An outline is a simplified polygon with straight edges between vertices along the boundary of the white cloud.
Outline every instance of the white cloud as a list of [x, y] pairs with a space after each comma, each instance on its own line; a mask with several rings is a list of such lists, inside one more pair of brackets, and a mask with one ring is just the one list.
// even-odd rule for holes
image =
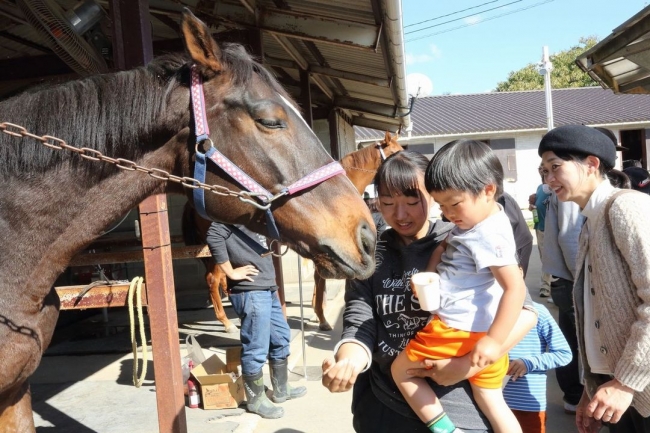
[[406, 65], [413, 65], [417, 63], [427, 63], [442, 57], [442, 52], [434, 43], [429, 46], [429, 53], [418, 54], [406, 53], [405, 57], [406, 59]]
[[482, 19], [480, 15], [474, 15], [463, 20], [468, 25], [473, 25], [478, 23], [482, 21]]
[[412, 65], [418, 63], [425, 63], [429, 62], [433, 60], [432, 56], [428, 54], [416, 54], [406, 53], [406, 65]]
[[442, 57], [442, 52], [435, 44], [431, 44], [430, 46], [430, 50], [434, 59], [438, 59]]

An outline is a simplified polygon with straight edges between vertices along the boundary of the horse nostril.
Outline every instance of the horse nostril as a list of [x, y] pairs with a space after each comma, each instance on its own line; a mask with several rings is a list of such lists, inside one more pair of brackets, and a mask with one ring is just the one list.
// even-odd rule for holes
[[376, 242], [376, 231], [371, 228], [366, 222], [362, 222], [359, 227], [359, 239], [362, 251], [367, 255], [374, 258], [374, 253]]

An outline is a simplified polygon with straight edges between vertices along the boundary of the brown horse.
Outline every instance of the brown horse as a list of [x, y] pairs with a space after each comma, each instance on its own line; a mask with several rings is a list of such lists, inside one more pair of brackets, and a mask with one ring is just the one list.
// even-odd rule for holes
[[[372, 181], [379, 166], [383, 159], [403, 149], [397, 141], [397, 135], [393, 136], [387, 131], [383, 140], [359, 150], [348, 154], [341, 160], [343, 168], [361, 196], [365, 189]], [[217, 318], [224, 326], [227, 332], [236, 332], [237, 328], [227, 317], [222, 304], [221, 294], [227, 292], [227, 282], [226, 275], [211, 258], [201, 259], [206, 268], [205, 278], [208, 286], [213, 307]], [[182, 224], [184, 241], [188, 245], [204, 244], [210, 222], [200, 217], [188, 202], [185, 206], [183, 214]], [[315, 284], [312, 299], [312, 306], [319, 322], [319, 329], [326, 331], [333, 329], [325, 318], [324, 311], [326, 304], [326, 280], [315, 270], [314, 275]]]
[[[381, 141], [357, 151], [348, 154], [340, 161], [345, 170], [346, 174], [356, 188], [361, 196], [365, 189], [373, 180], [377, 170], [383, 160], [394, 153], [403, 150], [402, 146], [397, 142], [398, 135], [392, 136], [389, 131], [386, 131], [384, 139]], [[333, 329], [325, 317], [326, 299], [326, 281], [316, 269], [314, 272], [314, 281], [315, 285], [312, 297], [312, 307], [319, 322], [319, 329], [325, 331]]]
[[[275, 79], [257, 63], [238, 45], [218, 45], [211, 36], [208, 27], [187, 11], [181, 24], [188, 56], [169, 54], [133, 71], [101, 75], [25, 93], [0, 103], [0, 300], [0, 432], [34, 432], [28, 380], [51, 340], [59, 310], [59, 300], [52, 284], [76, 253], [97, 238], [112, 222], [152, 194], [167, 193], [190, 194], [180, 183], [166, 181], [163, 172], [171, 173], [175, 179], [192, 176], [196, 147], [205, 151], [205, 143], [196, 144], [190, 92], [191, 69], [197, 72], [203, 82], [206, 121], [211, 130], [209, 137], [226, 156], [273, 195], [317, 169], [333, 162]], [[371, 215], [348, 180], [339, 175], [292, 195], [284, 195], [270, 203], [281, 240], [312, 260], [325, 276], [342, 278], [368, 277], [374, 270], [374, 249], [376, 241]], [[267, 233], [267, 221], [256, 197], [246, 202], [233, 195], [206, 194], [205, 209], [210, 219], [243, 224], [261, 233]], [[43, 146], [40, 140], [16, 137], [3, 132], [25, 135], [24, 130], [5, 123], [20, 124], [32, 135], [50, 134], [76, 146], [85, 146], [89, 155], [105, 154], [132, 168], [126, 159], [148, 169], [120, 170], [113, 164], [90, 161], [73, 152], [50, 149], [58, 141], [43, 137], [49, 146]], [[242, 187], [214, 164], [207, 167], [206, 185], [238, 192]]]

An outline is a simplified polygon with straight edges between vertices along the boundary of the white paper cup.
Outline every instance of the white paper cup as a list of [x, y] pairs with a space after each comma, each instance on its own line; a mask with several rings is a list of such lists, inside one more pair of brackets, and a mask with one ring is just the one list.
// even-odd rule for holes
[[440, 287], [439, 274], [432, 272], [422, 272], [415, 274], [411, 277], [412, 285], [418, 298], [422, 310], [429, 311], [436, 311], [440, 306]]

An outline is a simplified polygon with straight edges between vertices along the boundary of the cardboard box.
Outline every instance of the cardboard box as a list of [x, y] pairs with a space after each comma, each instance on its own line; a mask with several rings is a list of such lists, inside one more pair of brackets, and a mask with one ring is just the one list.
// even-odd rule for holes
[[[213, 355], [196, 367], [191, 370], [191, 374], [195, 379], [199, 385], [201, 394], [201, 401], [204, 409], [211, 409], [234, 408], [238, 407], [245, 399], [243, 380], [242, 376], [237, 376], [237, 367], [239, 363], [240, 348], [227, 349], [226, 356], [229, 364], [225, 364], [217, 355]], [[237, 362], [234, 361], [237, 356]]]

